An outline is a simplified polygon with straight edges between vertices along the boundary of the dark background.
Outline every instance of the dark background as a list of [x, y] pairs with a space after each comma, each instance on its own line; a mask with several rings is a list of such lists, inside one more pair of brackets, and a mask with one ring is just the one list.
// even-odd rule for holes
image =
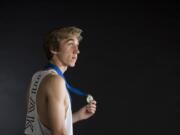
[[[178, 106], [180, 102], [180, 97], [178, 93], [179, 64], [179, 51], [176, 45], [179, 28], [178, 7], [177, 3], [100, 3], [86, 3], [44, 2], [15, 3], [5, 2], [7, 3], [0, 2], [0, 60], [1, 62], [0, 73], [0, 135], [19, 135], [23, 134], [24, 123], [25, 119], [25, 99], [27, 85], [33, 73], [44, 66], [46, 62], [42, 47], [43, 39], [45, 33], [57, 26], [66, 26], [73, 25], [83, 29], [83, 40], [80, 46], [80, 56], [75, 68], [70, 69], [65, 74], [70, 83], [74, 86], [83, 89], [94, 96], [98, 103], [96, 115], [86, 121], [82, 121], [74, 125], [74, 131], [75, 135], [141, 135], [153, 135], [170, 134], [168, 135], [180, 134], [180, 107]], [[77, 110], [80, 106], [85, 104], [85, 99], [72, 94], [73, 100], [73, 111]]]

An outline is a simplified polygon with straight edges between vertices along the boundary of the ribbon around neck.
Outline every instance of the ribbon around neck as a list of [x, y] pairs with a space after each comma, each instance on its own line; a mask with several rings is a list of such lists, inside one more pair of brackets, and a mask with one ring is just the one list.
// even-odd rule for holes
[[65, 80], [66, 86], [68, 90], [69, 91], [77, 95], [82, 96], [88, 96], [88, 94], [79, 89], [73, 87], [69, 84], [67, 82], [61, 70], [59, 69], [61, 68], [59, 68], [55, 65], [51, 63], [48, 63], [45, 67], [45, 69], [51, 68], [55, 70], [59, 76], [60, 76]]

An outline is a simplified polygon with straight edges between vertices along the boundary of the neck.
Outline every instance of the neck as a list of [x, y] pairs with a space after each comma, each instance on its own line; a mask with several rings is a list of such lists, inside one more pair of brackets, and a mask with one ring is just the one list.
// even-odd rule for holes
[[51, 63], [57, 66], [62, 72], [63, 73], [67, 70], [67, 66], [65, 66], [62, 64], [63, 63], [57, 60], [53, 59], [49, 61]]

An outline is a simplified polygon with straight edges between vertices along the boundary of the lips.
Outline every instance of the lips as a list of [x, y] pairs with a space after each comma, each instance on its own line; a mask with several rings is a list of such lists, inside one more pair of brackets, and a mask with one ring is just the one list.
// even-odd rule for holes
[[73, 55], [75, 56], [72, 56], [72, 59], [77, 59], [77, 55]]
[[73, 60], [77, 60], [77, 57], [72, 57]]

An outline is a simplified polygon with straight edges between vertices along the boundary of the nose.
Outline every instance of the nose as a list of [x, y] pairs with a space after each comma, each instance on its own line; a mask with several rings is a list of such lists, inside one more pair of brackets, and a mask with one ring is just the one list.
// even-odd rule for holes
[[80, 52], [78, 46], [76, 46], [74, 50], [74, 52], [75, 54], [79, 54]]

